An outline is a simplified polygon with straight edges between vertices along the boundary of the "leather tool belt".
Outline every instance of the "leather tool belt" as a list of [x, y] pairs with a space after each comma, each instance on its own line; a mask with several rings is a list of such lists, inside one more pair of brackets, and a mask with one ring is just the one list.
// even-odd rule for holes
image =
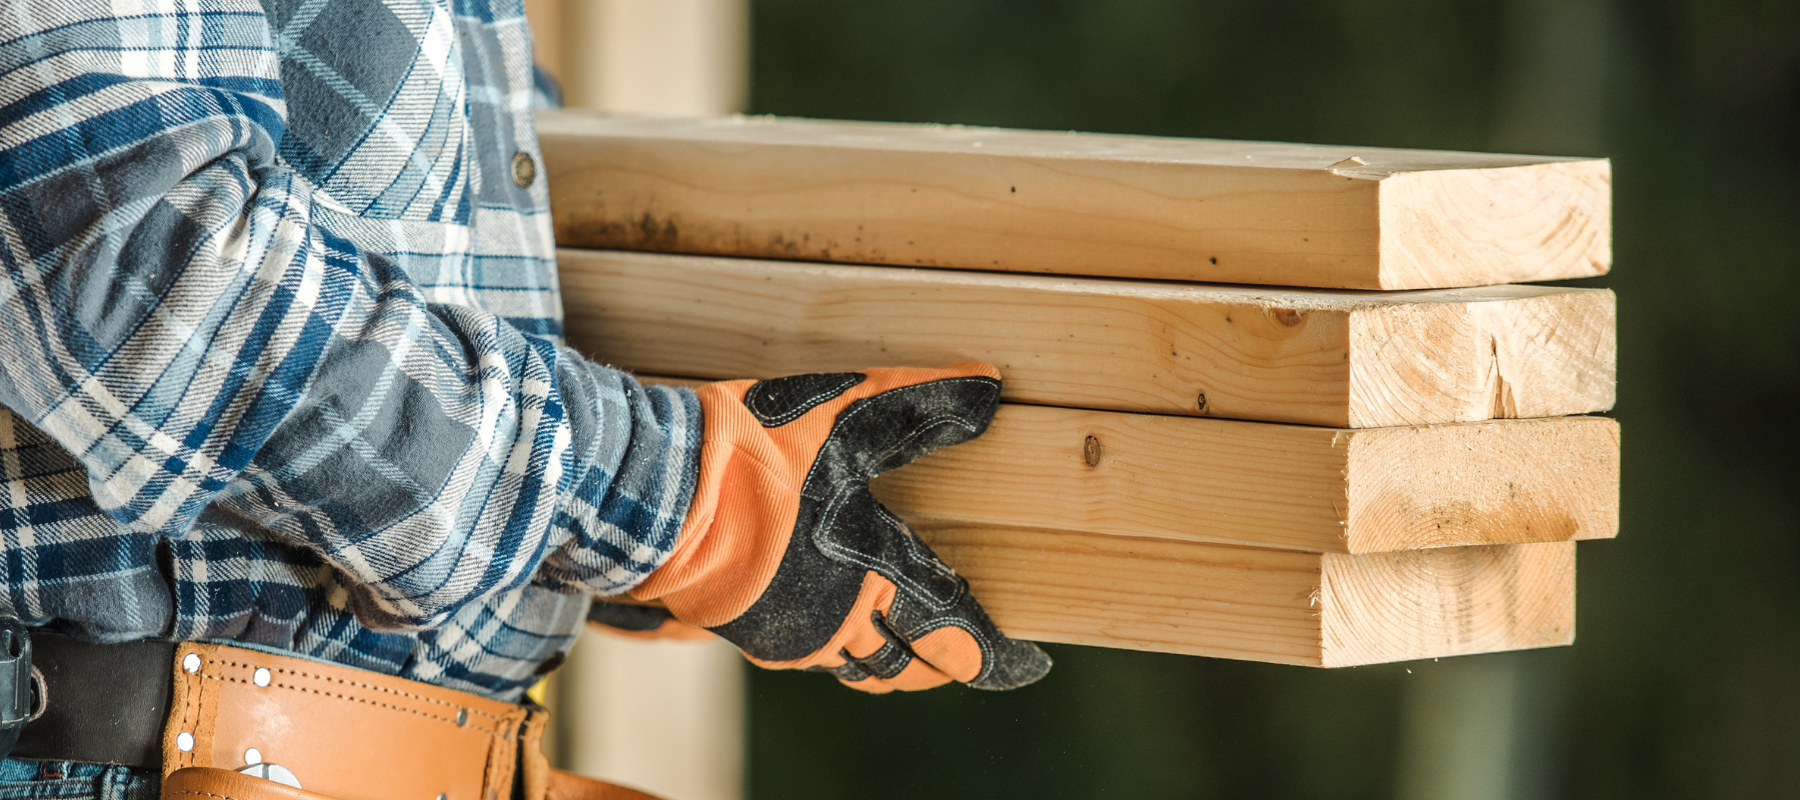
[[550, 768], [539, 747], [549, 719], [545, 709], [515, 705], [389, 675], [219, 644], [152, 642], [91, 646], [61, 636], [34, 632], [31, 636], [38, 695], [35, 712], [11, 754], [15, 758], [125, 764], [162, 773], [164, 800], [655, 800], [648, 795]]

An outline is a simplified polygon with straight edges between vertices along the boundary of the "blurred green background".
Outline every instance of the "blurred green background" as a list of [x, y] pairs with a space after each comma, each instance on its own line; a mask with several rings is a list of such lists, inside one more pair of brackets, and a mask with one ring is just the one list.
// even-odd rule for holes
[[1056, 646], [1057, 669], [1040, 685], [1001, 695], [952, 688], [909, 696], [863, 697], [817, 675], [751, 671], [751, 784], [753, 798], [1021, 797], [1494, 798], [1800, 797], [1800, 509], [1794, 491], [1800, 336], [1791, 304], [1800, 290], [1800, 3], [1748, 0], [1605, 2], [1598, 0], [1188, 0], [754, 0], [752, 111], [785, 115], [1407, 147], [1611, 156], [1615, 167], [1615, 273], [1586, 283], [1616, 289], [1620, 304], [1620, 417], [1626, 437], [1623, 535], [1580, 546], [1578, 643], [1571, 648], [1332, 671]]

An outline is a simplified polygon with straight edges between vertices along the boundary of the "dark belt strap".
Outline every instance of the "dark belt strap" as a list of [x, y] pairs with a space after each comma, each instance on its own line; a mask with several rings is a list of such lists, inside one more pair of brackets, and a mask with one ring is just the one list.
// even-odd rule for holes
[[10, 756], [23, 759], [122, 764], [149, 770], [162, 769], [162, 737], [168, 717], [172, 690], [175, 642], [145, 641], [106, 645], [86, 644], [58, 634], [36, 631], [31, 634], [34, 667], [42, 677], [37, 703], [43, 713], [28, 722]]

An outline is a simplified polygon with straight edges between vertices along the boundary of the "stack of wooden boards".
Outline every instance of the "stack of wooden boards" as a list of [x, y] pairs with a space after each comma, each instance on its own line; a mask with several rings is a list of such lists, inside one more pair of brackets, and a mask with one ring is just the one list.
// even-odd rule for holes
[[569, 342], [600, 360], [647, 375], [719, 379], [982, 359], [1002, 369], [1005, 401], [987, 435], [879, 479], [876, 492], [969, 581], [1003, 630], [1022, 638], [1333, 667], [1567, 643], [1574, 637], [1574, 540], [1613, 537], [1618, 525], [1619, 430], [1602, 412], [1614, 403], [1615, 299], [1608, 290], [1498, 284], [1595, 276], [1610, 267], [1610, 165], [1598, 160], [754, 118], [668, 120], [553, 112], [538, 121], [560, 253]]

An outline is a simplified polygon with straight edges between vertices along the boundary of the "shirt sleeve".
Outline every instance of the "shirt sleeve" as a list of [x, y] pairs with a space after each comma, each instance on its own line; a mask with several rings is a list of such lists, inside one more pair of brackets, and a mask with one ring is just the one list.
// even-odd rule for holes
[[344, 212], [276, 155], [288, 118], [270, 26], [255, 0], [141, 4], [84, 1], [15, 4], [0, 21], [0, 383], [0, 400], [80, 459], [97, 505], [131, 532], [183, 538], [201, 513], [228, 514], [316, 550], [355, 585], [351, 602], [366, 625], [394, 629], [432, 628], [466, 605], [536, 579], [565, 590], [615, 593], [634, 585], [667, 555], [691, 497], [700, 422], [691, 391], [649, 387], [477, 309], [429, 303], [398, 266], [359, 249], [340, 229]]

